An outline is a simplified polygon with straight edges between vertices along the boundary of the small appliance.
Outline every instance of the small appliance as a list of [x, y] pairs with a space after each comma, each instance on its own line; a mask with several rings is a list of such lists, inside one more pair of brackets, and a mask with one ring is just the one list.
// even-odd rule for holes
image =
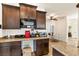
[[25, 38], [30, 38], [30, 31], [25, 31]]

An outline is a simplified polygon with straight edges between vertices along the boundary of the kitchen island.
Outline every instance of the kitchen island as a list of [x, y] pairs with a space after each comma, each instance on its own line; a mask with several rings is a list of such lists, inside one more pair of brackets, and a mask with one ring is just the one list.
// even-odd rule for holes
[[79, 56], [79, 48], [75, 47], [70, 45], [65, 42], [61, 41], [57, 41], [59, 42], [52, 42], [50, 43], [52, 51], [52, 56]]
[[[32, 48], [34, 53], [36, 54], [34, 55], [43, 55], [43, 53], [46, 54], [49, 52], [49, 38], [47, 37], [39, 37], [37, 38], [26, 38], [28, 39], [24, 38], [7, 38], [9, 39], [4, 38], [0, 39], [0, 55], [3, 56], [22, 56], [23, 55], [22, 52], [22, 48], [23, 50], [22, 45], [22, 41], [30, 41], [34, 42], [30, 45], [34, 45], [32, 47], [34, 48]], [[38, 54], [37, 51], [38, 53], [40, 48], [41, 52], [40, 50], [41, 53]], [[45, 52], [42, 51], [46, 50], [45, 51]], [[44, 41], [45, 41], [45, 42], [44, 43]], [[40, 43], [41, 42], [43, 43]], [[40, 44], [41, 44], [41, 45], [40, 46]], [[42, 47], [42, 48], [41, 49], [41, 47]]]

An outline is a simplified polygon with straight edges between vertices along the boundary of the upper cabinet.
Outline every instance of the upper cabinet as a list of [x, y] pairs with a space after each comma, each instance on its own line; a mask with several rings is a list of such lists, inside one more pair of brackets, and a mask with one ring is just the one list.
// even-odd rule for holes
[[32, 20], [36, 19], [36, 10], [37, 6], [30, 5], [22, 3], [20, 3], [20, 18], [23, 19], [34, 19]]
[[19, 29], [20, 27], [20, 20], [19, 7], [9, 5], [3, 4], [2, 5], [2, 28], [5, 29]]
[[37, 25], [37, 29], [46, 29], [46, 12], [42, 11], [38, 11], [37, 9], [36, 13], [36, 17]]
[[[33, 27], [35, 27], [36, 29], [46, 29], [46, 12], [45, 11], [38, 11], [38, 10], [36, 10], [37, 6], [34, 6], [34, 5], [29, 5], [29, 4], [20, 3], [20, 7], [17, 7], [17, 6], [7, 5], [7, 4], [2, 4], [2, 27], [3, 29], [19, 29], [21, 25], [21, 22], [24, 22], [22, 23], [23, 26], [29, 26], [29, 25], [26, 25], [30, 23], [27, 23], [27, 21], [26, 20], [28, 20], [29, 22], [32, 22], [32, 24], [34, 24]], [[23, 20], [25, 20], [23, 21]], [[30, 21], [29, 20], [30, 20]], [[27, 23], [27, 24], [26, 23]]]

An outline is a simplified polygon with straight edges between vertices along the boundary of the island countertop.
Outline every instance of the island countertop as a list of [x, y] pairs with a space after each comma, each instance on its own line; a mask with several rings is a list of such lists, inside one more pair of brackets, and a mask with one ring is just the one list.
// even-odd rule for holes
[[53, 42], [49, 44], [51, 44], [51, 48], [53, 48], [60, 52], [61, 53], [66, 56], [79, 56], [79, 48], [75, 47], [72, 46], [67, 44], [66, 42], [60, 42], [62, 41], [58, 42]]
[[46, 39], [50, 39], [47, 37], [35, 37], [33, 38], [7, 38], [9, 39], [4, 38], [0, 38], [0, 43], [10, 42], [17, 41], [22, 41], [35, 40]]

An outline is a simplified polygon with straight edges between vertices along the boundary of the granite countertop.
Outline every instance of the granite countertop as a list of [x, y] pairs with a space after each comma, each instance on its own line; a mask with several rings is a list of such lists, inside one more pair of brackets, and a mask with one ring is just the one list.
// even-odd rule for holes
[[60, 41], [58, 42], [54, 42], [50, 43], [52, 48], [56, 49], [58, 51], [64, 55], [67, 56], [79, 56], [79, 48], [71, 46], [72, 45], [68, 45], [66, 42], [62, 42]]
[[45, 39], [50, 39], [47, 37], [37, 37], [33, 38], [7, 38], [9, 39], [5, 38], [0, 38], [0, 43], [10, 42], [15, 41], [23, 41], [30, 40], [34, 40]]

